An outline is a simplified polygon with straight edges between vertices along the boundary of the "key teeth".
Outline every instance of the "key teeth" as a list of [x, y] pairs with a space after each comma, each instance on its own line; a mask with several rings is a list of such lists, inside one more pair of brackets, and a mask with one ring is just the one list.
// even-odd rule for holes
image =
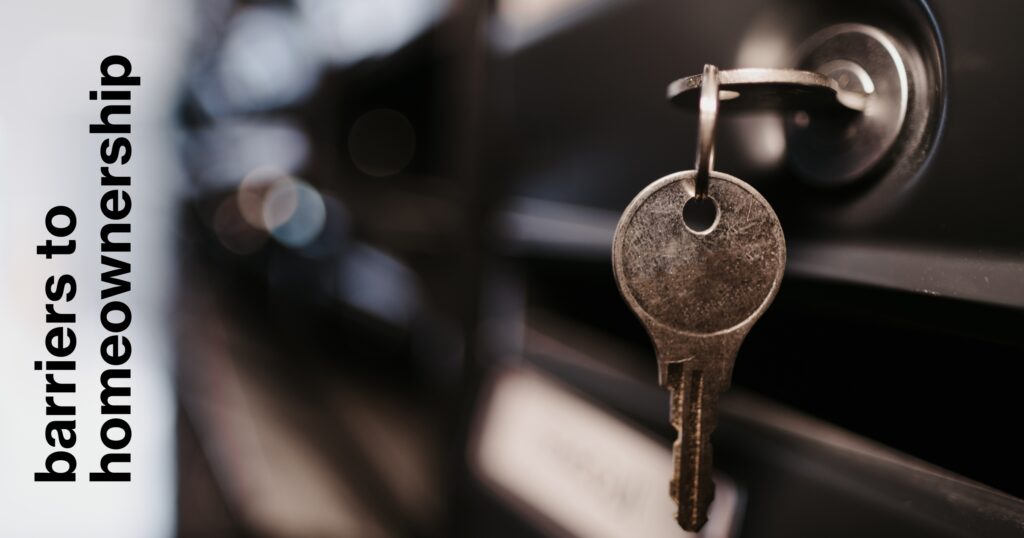
[[[715, 483], [710, 477], [698, 481], [698, 491], [693, 491], [679, 481], [679, 476], [674, 473], [669, 483], [669, 493], [676, 506], [675, 518], [682, 529], [691, 532], [697, 532], [706, 524], [709, 508], [715, 497]], [[682, 440], [680, 435], [673, 444], [673, 458], [682, 458], [681, 445]], [[680, 503], [680, 499], [687, 498], [694, 499], [694, 503]], [[682, 509], [685, 504], [691, 511], [686, 515]], [[706, 451], [706, 457], [711, 458], [710, 447]]]
[[676, 519], [681, 528], [689, 532], [699, 532], [707, 522], [707, 517], [708, 507], [713, 500], [714, 496], [714, 489], [713, 485], [708, 499], [706, 503], [700, 503], [704, 506], [699, 506], [695, 512], [691, 512], [690, 517], [685, 517], [685, 515], [680, 513], [681, 511], [677, 509], [676, 515]]
[[670, 389], [672, 406], [671, 413], [672, 422], [677, 434], [673, 447], [674, 472], [670, 485], [670, 493], [677, 506], [675, 517], [678, 523], [685, 531], [696, 532], [706, 523], [708, 510], [714, 498], [715, 487], [711, 474], [713, 448], [710, 439], [715, 428], [714, 409], [717, 398], [716, 379], [706, 371], [690, 370], [677, 373], [676, 384]]
[[679, 525], [685, 530], [691, 532], [697, 532], [707, 523], [709, 508], [715, 497], [715, 485], [713, 480], [708, 480], [706, 484], [702, 481], [701, 491], [693, 492], [682, 492], [691, 495], [695, 500], [688, 515], [682, 512], [683, 504], [679, 503], [679, 483], [674, 477], [670, 483], [670, 493], [677, 506], [675, 517]]

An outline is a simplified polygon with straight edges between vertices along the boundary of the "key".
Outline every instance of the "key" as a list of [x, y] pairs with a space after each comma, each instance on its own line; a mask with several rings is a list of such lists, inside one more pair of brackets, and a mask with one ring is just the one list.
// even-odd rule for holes
[[[670, 419], [678, 434], [673, 446], [674, 471], [669, 490], [677, 505], [676, 519], [683, 529], [696, 532], [704, 525], [714, 492], [710, 438], [716, 424], [716, 408], [720, 393], [728, 387], [735, 357], [745, 336], [776, 295], [785, 265], [785, 241], [779, 221], [767, 201], [753, 188], [737, 178], [711, 170], [706, 198], [695, 198], [695, 170], [668, 175], [647, 187], [630, 203], [617, 226], [613, 246], [613, 266], [619, 290], [651, 336], [659, 363], [659, 383], [670, 391]], [[704, 209], [709, 222], [700, 223], [693, 219]]]
[[[863, 86], [850, 87], [825, 74], [792, 69], [758, 68], [743, 68], [719, 71], [718, 80], [722, 109], [741, 111], [764, 110], [816, 111], [836, 113], [863, 112], [867, 106], [869, 95], [863, 91]], [[692, 75], [672, 82], [668, 87], [668, 98], [673, 104], [686, 108], [697, 108], [705, 75]]]

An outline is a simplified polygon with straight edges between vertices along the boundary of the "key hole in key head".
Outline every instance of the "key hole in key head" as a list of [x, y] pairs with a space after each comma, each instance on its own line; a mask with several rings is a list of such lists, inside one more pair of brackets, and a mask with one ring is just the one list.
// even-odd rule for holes
[[705, 234], [710, 232], [714, 227], [717, 222], [719, 216], [719, 212], [717, 204], [711, 196], [699, 199], [695, 197], [686, 201], [682, 210], [684, 223], [691, 232], [698, 234]]

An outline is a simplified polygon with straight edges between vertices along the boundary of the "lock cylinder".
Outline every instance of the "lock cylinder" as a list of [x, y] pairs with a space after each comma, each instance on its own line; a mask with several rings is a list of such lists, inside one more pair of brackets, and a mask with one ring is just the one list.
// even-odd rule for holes
[[738, 45], [732, 66], [747, 68], [790, 69], [816, 73], [834, 82], [840, 91], [864, 96], [864, 107], [823, 110], [812, 107], [789, 107], [778, 114], [749, 115], [724, 129], [725, 144], [754, 182], [769, 190], [775, 189], [818, 229], [855, 227], [879, 218], [900, 205], [899, 200], [910, 193], [933, 154], [942, 131], [946, 109], [946, 61], [940, 30], [926, 3], [919, 0], [866, 0], [857, 3], [823, 2], [815, 0], [767, 0], [753, 18]]
[[849, 184], [887, 165], [905, 124], [910, 91], [906, 66], [898, 45], [888, 34], [876, 28], [861, 24], [841, 24], [824, 29], [811, 37], [799, 49], [799, 68], [825, 75], [835, 81], [842, 90], [861, 93], [866, 96], [863, 109], [855, 113], [816, 114], [809, 111], [797, 111], [788, 115], [786, 122], [786, 132], [789, 143], [789, 162], [802, 178], [811, 183], [823, 186], [835, 186]]

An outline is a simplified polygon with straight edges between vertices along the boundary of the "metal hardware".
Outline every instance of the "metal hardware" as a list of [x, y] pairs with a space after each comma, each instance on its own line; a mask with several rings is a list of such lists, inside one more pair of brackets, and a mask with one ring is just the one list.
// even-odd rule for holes
[[720, 95], [719, 72], [717, 66], [706, 64], [701, 79], [701, 87], [699, 107], [699, 118], [697, 147], [695, 185], [695, 197], [699, 200], [706, 198], [708, 193], [709, 175], [713, 169], [715, 136], [720, 103]]
[[789, 163], [809, 182], [823, 186], [835, 186], [847, 184], [873, 172], [890, 156], [904, 125], [908, 107], [909, 89], [907, 70], [895, 41], [887, 34], [873, 27], [857, 24], [845, 24], [827, 28], [811, 37], [800, 49], [802, 58], [801, 67], [819, 72], [832, 78], [848, 90], [865, 92], [870, 95], [861, 114], [846, 116], [817, 114], [791, 115], [786, 122]]
[[[723, 112], [775, 109], [786, 112], [787, 149], [790, 165], [812, 184], [826, 186], [843, 185], [876, 172], [892, 153], [905, 123], [910, 91], [907, 72], [899, 48], [891, 37], [877, 28], [859, 24], [844, 24], [827, 28], [815, 34], [798, 49], [799, 69], [753, 68], [726, 70], [717, 73], [719, 105]], [[676, 80], [668, 86], [668, 97], [673, 104], [686, 108], [701, 107], [704, 100], [706, 73]]]
[[[853, 111], [858, 112], [865, 109], [867, 98], [866, 92], [841, 87], [840, 83], [835, 79], [817, 72], [793, 69], [759, 68], [742, 68], [719, 71], [718, 77], [722, 110], [727, 112], [772, 109], [795, 111], [800, 110], [834, 112]], [[672, 82], [668, 88], [668, 97], [674, 105], [693, 110], [697, 105], [698, 91], [702, 86], [703, 75], [692, 75]]]

